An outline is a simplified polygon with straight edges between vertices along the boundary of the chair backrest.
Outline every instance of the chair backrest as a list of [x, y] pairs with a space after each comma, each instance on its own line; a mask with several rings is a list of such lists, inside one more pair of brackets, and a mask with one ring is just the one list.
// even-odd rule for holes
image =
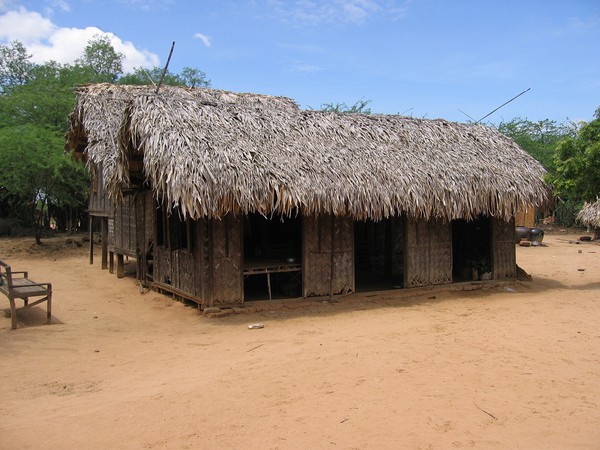
[[0, 260], [0, 285], [6, 283], [8, 289], [12, 289], [12, 276], [11, 269], [10, 265], [9, 265], [3, 261]]

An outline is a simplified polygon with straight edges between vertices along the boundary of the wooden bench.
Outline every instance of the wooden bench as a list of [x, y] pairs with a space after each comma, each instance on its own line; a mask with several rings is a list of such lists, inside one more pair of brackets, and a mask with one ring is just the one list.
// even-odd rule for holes
[[[10, 265], [0, 260], [0, 292], [7, 296], [10, 302], [12, 329], [17, 329], [17, 317], [15, 300], [20, 299], [24, 300], [24, 305], [22, 308], [30, 307], [41, 303], [47, 301], [47, 322], [51, 323], [51, 313], [52, 287], [51, 283], [37, 283], [28, 278], [28, 272], [24, 271], [12, 271]], [[29, 303], [29, 297], [44, 297], [32, 303]]]

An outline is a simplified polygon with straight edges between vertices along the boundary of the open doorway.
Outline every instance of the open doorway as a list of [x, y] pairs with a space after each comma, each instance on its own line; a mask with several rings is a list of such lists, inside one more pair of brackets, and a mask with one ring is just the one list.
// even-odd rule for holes
[[491, 222], [488, 216], [480, 216], [475, 219], [470, 221], [462, 219], [452, 220], [452, 241], [453, 263], [453, 282], [477, 280], [491, 278], [492, 266], [492, 253]]
[[295, 298], [302, 295], [302, 275], [301, 271], [302, 239], [301, 217], [284, 217], [277, 215], [267, 218], [259, 214], [248, 214], [244, 219], [244, 300], [256, 300], [290, 298]]
[[393, 217], [376, 222], [371, 220], [354, 222], [355, 254], [355, 284], [357, 292], [402, 288], [404, 284], [404, 221], [402, 217]]

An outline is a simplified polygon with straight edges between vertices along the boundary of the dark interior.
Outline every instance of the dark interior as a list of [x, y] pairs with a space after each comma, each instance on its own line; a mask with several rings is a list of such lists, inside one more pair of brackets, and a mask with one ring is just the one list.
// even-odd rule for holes
[[[244, 267], [250, 266], [255, 267], [277, 265], [300, 265], [302, 254], [302, 238], [301, 217], [284, 217], [277, 215], [267, 218], [259, 214], [249, 214], [244, 219]], [[271, 293], [273, 299], [290, 298], [295, 298], [302, 295], [302, 280], [301, 271], [270, 273]], [[268, 299], [267, 274], [244, 276], [244, 300], [261, 300]]]
[[402, 288], [404, 283], [403, 257], [404, 249], [403, 220], [399, 216], [376, 222], [371, 220], [355, 222], [354, 226], [355, 264], [355, 280], [357, 292]]
[[491, 273], [492, 269], [491, 234], [491, 223], [489, 217], [485, 216], [480, 216], [474, 220], [468, 221], [463, 219], [453, 220], [452, 225], [453, 277], [453, 282], [469, 281], [480, 279], [483, 274]]

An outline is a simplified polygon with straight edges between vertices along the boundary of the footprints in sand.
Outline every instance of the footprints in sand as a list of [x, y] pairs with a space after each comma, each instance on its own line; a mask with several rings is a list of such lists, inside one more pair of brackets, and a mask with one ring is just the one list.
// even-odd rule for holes
[[41, 397], [47, 395], [63, 396], [74, 395], [81, 395], [101, 391], [100, 385], [100, 381], [84, 381], [72, 382], [55, 381], [46, 383], [31, 387], [31, 396], [34, 398]]

